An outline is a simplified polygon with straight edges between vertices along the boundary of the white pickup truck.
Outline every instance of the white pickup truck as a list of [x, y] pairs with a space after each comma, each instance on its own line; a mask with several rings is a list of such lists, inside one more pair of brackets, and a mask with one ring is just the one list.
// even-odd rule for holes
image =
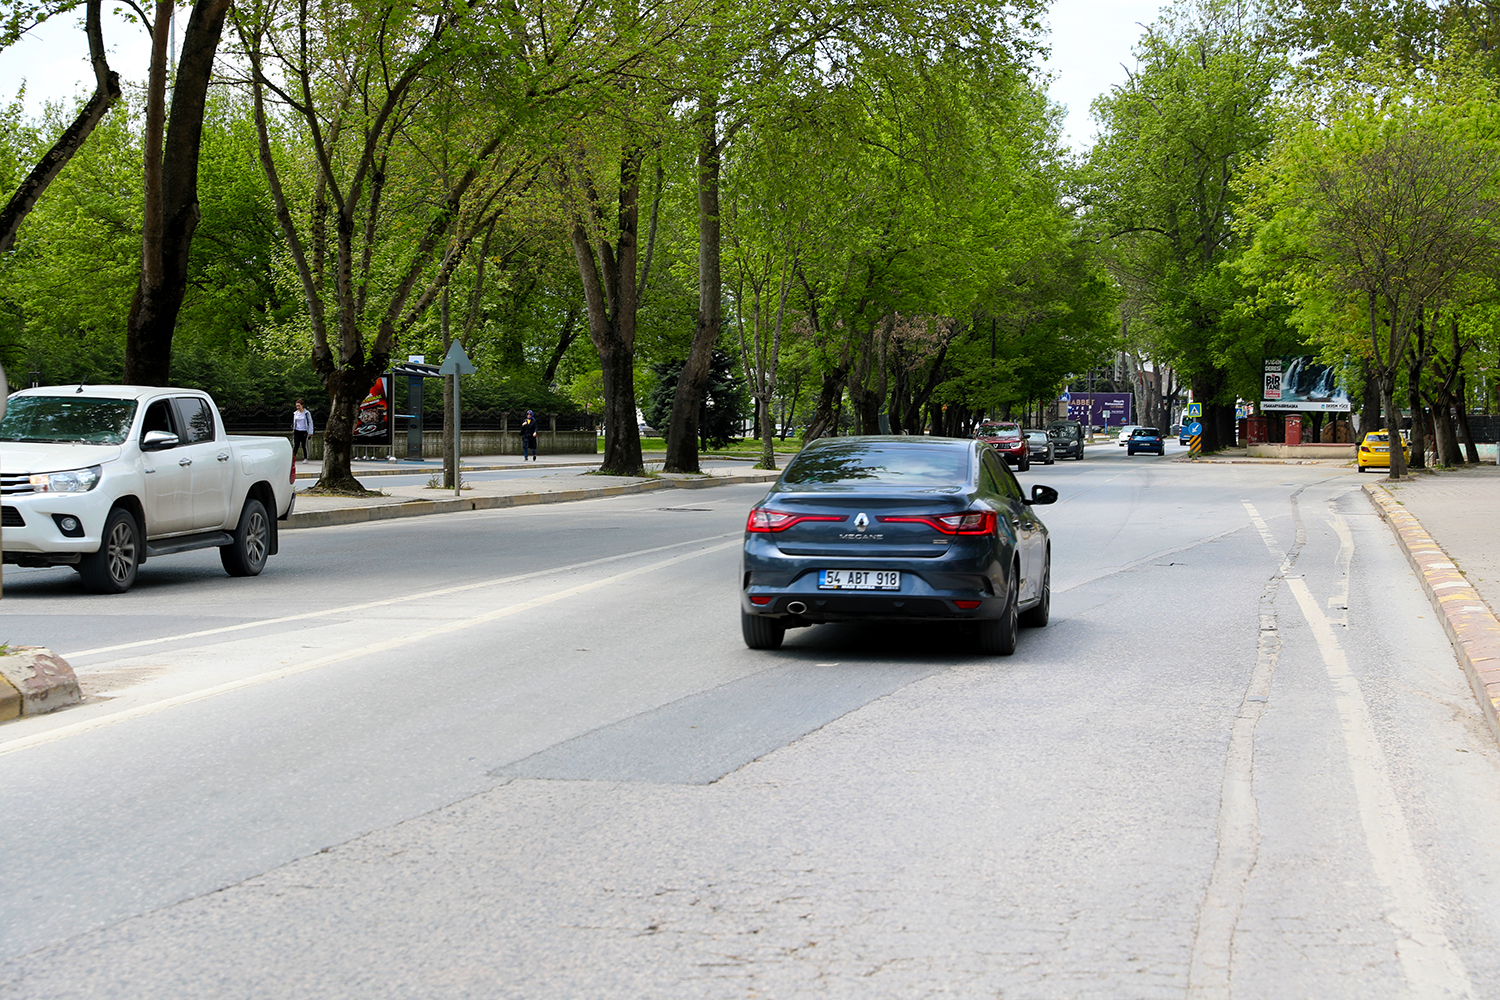
[[82, 385], [32, 388], [10, 395], [0, 425], [0, 544], [4, 562], [28, 566], [73, 565], [89, 591], [122, 594], [135, 582], [138, 568], [149, 557], [207, 547], [218, 547], [224, 567], [233, 576], [256, 576], [278, 548], [277, 523], [292, 513], [294, 469], [290, 442], [278, 437], [228, 437], [215, 404], [204, 392], [162, 387]]

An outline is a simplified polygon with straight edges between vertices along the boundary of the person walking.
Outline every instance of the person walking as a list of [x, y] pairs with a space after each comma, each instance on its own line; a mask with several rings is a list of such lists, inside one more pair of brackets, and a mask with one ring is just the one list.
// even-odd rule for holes
[[298, 399], [295, 404], [292, 424], [294, 434], [293, 451], [294, 457], [300, 447], [304, 460], [309, 460], [308, 449], [308, 442], [313, 430], [313, 418], [311, 413], [305, 408], [303, 400]]
[[537, 422], [533, 412], [528, 410], [522, 423], [520, 429], [523, 452], [523, 460], [537, 461]]

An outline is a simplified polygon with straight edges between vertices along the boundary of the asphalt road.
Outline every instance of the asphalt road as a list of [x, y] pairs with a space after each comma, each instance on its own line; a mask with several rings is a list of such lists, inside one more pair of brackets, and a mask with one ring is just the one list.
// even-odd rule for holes
[[1107, 447], [1021, 476], [1063, 494], [1044, 514], [1054, 536], [1054, 622], [1024, 633], [1014, 658], [983, 658], [953, 629], [832, 626], [792, 632], [779, 653], [748, 652], [738, 637], [734, 566], [745, 511], [763, 488], [733, 487], [291, 532], [262, 578], [231, 581], [210, 552], [153, 560], [127, 596], [83, 596], [69, 570], [7, 571], [0, 639], [45, 643], [67, 655], [93, 696], [85, 706], [0, 727], [0, 997], [913, 997], [1359, 997], [1500, 996], [1500, 909], [1490, 885], [1500, 865], [1500, 759], [1425, 600], [1351, 471], [1311, 466], [1183, 465]]

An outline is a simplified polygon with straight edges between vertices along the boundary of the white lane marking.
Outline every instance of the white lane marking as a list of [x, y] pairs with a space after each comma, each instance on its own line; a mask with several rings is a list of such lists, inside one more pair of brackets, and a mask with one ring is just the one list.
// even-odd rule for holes
[[1247, 501], [1241, 501], [1252, 522], [1259, 532], [1265, 544], [1272, 554], [1279, 557], [1283, 554], [1278, 548], [1274, 538], [1269, 531], [1267, 524], [1260, 515], [1254, 505]]
[[1339, 624], [1347, 626], [1347, 614], [1351, 567], [1354, 544], [1352, 534], [1343, 515], [1330, 505], [1327, 509], [1329, 522], [1340, 539], [1340, 547], [1335, 561], [1339, 574], [1338, 592], [1327, 600], [1328, 608], [1341, 610], [1345, 613], [1332, 619]]
[[1398, 932], [1396, 951], [1415, 997], [1473, 997], [1472, 987], [1461, 960], [1446, 936], [1398, 800], [1360, 688], [1327, 617], [1322, 612], [1303, 578], [1286, 580], [1311, 629], [1333, 686], [1361, 820], [1374, 872], [1389, 896], [1388, 920]]
[[354, 604], [247, 622], [186, 633], [70, 652], [62, 654], [67, 659], [224, 634], [249, 629], [308, 619], [342, 615], [358, 611], [444, 596], [487, 587], [503, 585], [653, 554], [685, 546], [705, 543], [728, 537], [730, 532], [713, 536], [639, 550], [612, 556], [515, 575], [493, 578], [473, 583], [442, 588], [375, 601]]
[[6, 755], [119, 723], [151, 715], [172, 708], [308, 672], [328, 665], [392, 650], [414, 643], [449, 635], [455, 632], [535, 609], [680, 563], [742, 544], [741, 539], [731, 541], [674, 556], [587, 583], [581, 584], [467, 618], [449, 621], [398, 637], [384, 640], [291, 666], [284, 667], [128, 709], [108, 715], [0, 744], [0, 756]]

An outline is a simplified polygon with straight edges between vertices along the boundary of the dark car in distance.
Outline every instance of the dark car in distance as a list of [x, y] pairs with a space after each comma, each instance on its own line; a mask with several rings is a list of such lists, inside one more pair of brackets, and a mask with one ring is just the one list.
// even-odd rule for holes
[[1083, 425], [1077, 421], [1065, 420], [1058, 420], [1050, 423], [1047, 428], [1047, 434], [1053, 445], [1054, 458], [1072, 458], [1078, 460], [1083, 459], [1085, 434]]
[[1055, 449], [1045, 430], [1029, 429], [1024, 431], [1029, 451], [1029, 461], [1039, 461], [1044, 464], [1051, 465], [1055, 463]]
[[974, 626], [983, 652], [1008, 656], [1015, 649], [1019, 625], [1046, 626], [1050, 613], [1050, 538], [1034, 507], [1056, 502], [1056, 490], [1037, 485], [1028, 496], [996, 451], [979, 440], [877, 436], [828, 438], [811, 442], [792, 460], [765, 498], [748, 513], [741, 564], [741, 620], [744, 642], [752, 649], [777, 649], [787, 629], [826, 623], [869, 620], [961, 622]]
[[975, 434], [976, 439], [989, 446], [1008, 463], [1016, 467], [1021, 471], [1029, 471], [1030, 461], [1030, 449], [1025, 439], [1020, 425], [1012, 422], [988, 422], [980, 425]]
[[1153, 452], [1158, 455], [1164, 455], [1164, 440], [1158, 428], [1141, 426], [1133, 429], [1126, 443], [1128, 457], [1140, 452]]

